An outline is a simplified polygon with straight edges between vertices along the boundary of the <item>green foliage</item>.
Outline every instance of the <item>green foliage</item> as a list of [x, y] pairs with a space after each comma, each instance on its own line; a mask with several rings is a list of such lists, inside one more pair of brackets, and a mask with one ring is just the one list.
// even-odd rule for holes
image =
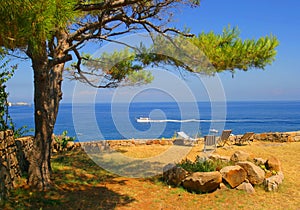
[[263, 169], [266, 174], [270, 174], [274, 175], [278, 174], [277, 171], [273, 170], [269, 171], [271, 170], [267, 169], [267, 167], [263, 164], [262, 164], [258, 166], [262, 169]]
[[248, 39], [244, 41], [239, 37], [240, 33], [237, 27], [233, 28], [228, 27], [224, 29], [222, 34], [218, 35], [213, 32], [207, 33], [202, 33], [195, 37], [191, 39], [191, 42], [199, 48], [208, 58], [218, 73], [220, 71], [229, 70], [233, 71], [236, 69], [240, 69], [245, 71], [251, 68], [257, 68], [264, 69], [266, 65], [271, 64], [274, 60], [277, 53], [275, 49], [279, 44], [277, 38], [273, 36], [262, 37], [257, 40], [253, 40]]
[[[260, 38], [257, 40], [242, 40], [239, 36], [239, 29], [229, 27], [224, 29], [223, 33], [219, 35], [212, 32], [208, 33], [202, 33], [193, 38], [188, 38], [181, 36], [176, 37], [171, 41], [163, 36], [156, 37], [154, 41], [154, 45], [147, 49], [142, 45], [135, 54], [127, 50], [110, 54], [103, 54], [98, 58], [93, 61], [84, 61], [85, 64], [95, 70], [94, 66], [97, 62], [97, 69], [101, 69], [100, 74], [94, 74], [104, 76], [104, 82], [111, 82], [115, 85], [120, 82], [124, 82], [127, 84], [146, 84], [152, 81], [153, 77], [149, 72], [141, 71], [146, 65], [171, 65], [192, 72], [196, 72], [211, 75], [226, 70], [231, 70], [232, 72], [236, 69], [248, 70], [250, 68], [263, 68], [274, 61], [276, 53], [275, 49], [278, 45], [278, 41], [274, 36]], [[89, 1], [67, 0], [50, 0], [46, 1], [30, 0], [25, 0], [21, 1], [15, 0], [13, 1], [5, 1], [0, 4], [0, 10], [1, 14], [0, 21], [0, 46], [4, 46], [8, 48], [26, 48], [29, 44], [31, 53], [41, 50], [45, 43], [55, 43], [59, 35], [58, 31], [65, 31], [70, 34], [82, 27], [87, 26], [86, 32], [98, 30], [100, 26], [96, 24], [93, 26], [99, 19], [103, 11], [99, 10], [85, 12], [75, 9], [78, 4], [85, 5], [90, 5], [103, 2], [102, 0]], [[144, 1], [137, 4], [127, 5], [132, 8], [144, 6], [146, 8], [154, 3], [150, 1]], [[177, 1], [181, 3], [194, 6], [200, 5], [200, 1], [191, 0], [189, 1]]]
[[139, 84], [146, 84], [152, 81], [153, 78], [149, 71], [141, 71], [147, 66], [162, 66], [166, 68], [170, 66], [189, 71], [209, 75], [213, 75], [218, 72], [229, 70], [233, 72], [237, 69], [246, 71], [251, 68], [257, 68], [264, 69], [266, 65], [270, 64], [274, 61], [276, 53], [275, 49], [278, 45], [278, 41], [276, 37], [268, 36], [255, 40], [242, 40], [239, 36], [239, 29], [229, 27], [224, 29], [222, 34], [216, 34], [212, 32], [208, 33], [201, 33], [199, 36], [191, 38], [180, 36], [175, 37], [171, 40], [160, 35], [154, 36], [153, 43], [149, 48], [141, 44], [131, 51], [127, 48], [121, 51], [116, 51], [112, 53], [104, 53], [98, 58], [93, 59], [88, 55], [83, 63], [89, 70], [89, 72], [95, 75], [100, 75], [105, 78], [106, 82], [111, 82], [119, 83], [125, 81], [125, 83], [130, 85]]
[[56, 142], [58, 147], [58, 151], [61, 151], [66, 148], [68, 142], [70, 141], [74, 141], [76, 139], [75, 137], [71, 137], [67, 136], [68, 132], [66, 131], [67, 130], [63, 131], [61, 135], [55, 136], [54, 138]]
[[152, 46], [148, 47], [141, 45], [137, 48], [135, 60], [145, 66], [149, 65], [164, 66], [171, 66], [193, 72], [209, 75], [213, 75], [218, 72], [229, 70], [233, 72], [237, 69], [247, 71], [248, 69], [255, 68], [264, 69], [266, 65], [272, 64], [276, 55], [276, 51], [275, 49], [279, 43], [276, 37], [272, 36], [268, 36], [257, 39], [259, 40], [249, 39], [243, 40], [239, 37], [240, 33], [237, 27], [233, 28], [228, 27], [224, 29], [222, 34], [215, 34], [214, 32], [206, 33], [203, 32], [196, 37], [189, 38], [182, 36], [173, 37], [172, 41], [160, 35], [156, 36]]
[[24, 0], [20, 1], [16, 0], [13, 1], [3, 1], [0, 5], [0, 13], [2, 14], [0, 18], [0, 45], [10, 48], [24, 48], [30, 43], [34, 50], [39, 50], [39, 45], [41, 41], [49, 40], [52, 35], [60, 28], [66, 28], [80, 14], [73, 9], [78, 2], [77, 0], [50, 0], [46, 1], [32, 0]]
[[26, 125], [21, 126], [20, 128], [16, 128], [14, 124], [12, 124], [12, 129], [14, 132], [14, 136], [15, 138], [19, 138], [24, 136], [29, 133], [34, 131], [34, 129], [32, 128], [28, 128], [28, 126]]
[[[84, 75], [85, 73], [89, 76], [88, 80], [92, 81], [95, 80], [91, 77], [96, 77], [96, 80], [102, 79], [102, 83], [107, 83], [111, 82], [117, 85], [119, 83], [124, 86], [127, 85], [139, 85], [146, 84], [150, 83], [153, 79], [151, 72], [143, 70], [144, 64], [137, 59], [135, 52], [131, 51], [127, 48], [123, 50], [119, 51], [115, 51], [112, 53], [104, 53], [99, 57], [93, 58], [88, 54], [83, 54], [82, 57], [84, 58], [82, 63], [84, 67], [88, 69], [88, 73], [81, 71]], [[74, 74], [77, 68], [76, 63], [72, 64], [72, 69], [68, 69]]]
[[194, 162], [188, 159], [182, 160], [180, 163], [176, 164], [189, 172], [210, 172], [214, 171], [219, 170], [224, 167], [229, 165], [231, 164], [220, 160], [214, 161], [210, 160], [206, 158], [197, 156], [196, 160]]
[[125, 80], [126, 84], [129, 85], [138, 85], [151, 83], [154, 78], [151, 72], [143, 70], [144, 71], [132, 71], [132, 72], [128, 74], [127, 78]]
[[4, 51], [2, 51], [2, 55], [0, 52], [0, 62], [1, 60], [0, 69], [0, 131], [10, 129], [14, 131], [14, 137], [17, 138], [24, 136], [26, 133], [31, 132], [34, 130], [32, 129], [28, 129], [26, 125], [23, 126], [17, 129], [11, 118], [9, 114], [8, 105], [8, 98], [9, 94], [6, 91], [6, 87], [5, 83], [12, 77], [17, 66], [11, 66], [9, 69], [8, 66], [9, 60], [5, 60], [4, 55]]
[[8, 129], [12, 124], [12, 121], [8, 111], [8, 100], [7, 102], [8, 96], [9, 95], [6, 91], [6, 86], [5, 84], [12, 76], [16, 67], [11, 67], [9, 70], [7, 66], [9, 62], [9, 60], [5, 60], [3, 54], [0, 54], [0, 62], [1, 60], [0, 67], [0, 129], [1, 131], [4, 130]]
[[146, 66], [149, 65], [155, 66], [170, 67], [170, 66], [180, 68], [192, 72], [196, 72], [196, 68], [199, 72], [209, 74], [209, 73], [214, 71], [214, 70], [209, 61], [203, 53], [196, 46], [192, 44], [188, 38], [181, 36], [173, 37], [172, 40], [168, 39], [165, 36], [157, 35], [153, 41], [153, 45], [148, 48], [142, 45], [139, 46], [136, 57], [138, 61]]

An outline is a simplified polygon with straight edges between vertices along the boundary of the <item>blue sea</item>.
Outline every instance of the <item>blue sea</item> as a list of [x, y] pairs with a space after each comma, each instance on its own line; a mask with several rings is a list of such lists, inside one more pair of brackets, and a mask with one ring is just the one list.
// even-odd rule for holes
[[[159, 138], [169, 138], [179, 131], [183, 131], [192, 137], [205, 135], [215, 130], [220, 132], [224, 129], [232, 129], [233, 134], [241, 134], [251, 131], [257, 133], [278, 131], [279, 132], [300, 130], [300, 101], [268, 101], [248, 102], [238, 102], [214, 103], [208, 102], [186, 103], [164, 102], [149, 103], [111, 104], [107, 103], [95, 104], [61, 104], [55, 128], [55, 133], [60, 134], [66, 129], [69, 136], [74, 136], [79, 141], [122, 139]], [[33, 106], [11, 106], [10, 113], [17, 127], [26, 125], [30, 128], [34, 128]], [[136, 119], [140, 117], [148, 117], [156, 121], [149, 123], [138, 123]]]

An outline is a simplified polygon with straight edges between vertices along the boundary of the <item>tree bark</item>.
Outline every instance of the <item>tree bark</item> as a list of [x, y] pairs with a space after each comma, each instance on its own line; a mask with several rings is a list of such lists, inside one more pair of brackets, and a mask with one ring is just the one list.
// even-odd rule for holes
[[[40, 43], [38, 52], [29, 48], [30, 53], [28, 53], [32, 61], [32, 65], [34, 73], [34, 99], [35, 133], [35, 137], [32, 150], [30, 154], [29, 161], [30, 162], [28, 174], [28, 184], [38, 190], [48, 190], [51, 186], [51, 163], [50, 165], [52, 136], [59, 108], [59, 103], [62, 98], [62, 93], [61, 89], [62, 77], [64, 67], [64, 63], [52, 66], [47, 54], [46, 42]], [[56, 57], [65, 55], [58, 54], [61, 50], [54, 56]]]

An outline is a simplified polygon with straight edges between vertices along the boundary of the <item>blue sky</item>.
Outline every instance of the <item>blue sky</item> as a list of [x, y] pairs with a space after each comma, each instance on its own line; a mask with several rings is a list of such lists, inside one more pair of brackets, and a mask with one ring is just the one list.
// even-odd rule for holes
[[[300, 75], [300, 55], [299, 51], [300, 47], [300, 1], [294, 0], [288, 0], [284, 1], [274, 0], [203, 0], [202, 5], [198, 8], [183, 8], [180, 13], [175, 15], [173, 25], [179, 28], [189, 27], [193, 33], [213, 31], [220, 33], [224, 27], [229, 25], [236, 26], [240, 29], [242, 38], [255, 39], [259, 37], [271, 34], [277, 36], [280, 42], [275, 62], [271, 66], [267, 66], [264, 71], [256, 69], [251, 70], [247, 72], [237, 71], [233, 78], [230, 72], [220, 73], [218, 76], [224, 89], [224, 93], [227, 100], [300, 100], [300, 87], [299, 83]], [[10, 93], [10, 101], [20, 101], [33, 102], [33, 76], [30, 62], [22, 61], [14, 77], [8, 84], [8, 89]], [[158, 90], [150, 87], [137, 94], [135, 100], [170, 100], [170, 95], [162, 90]], [[198, 79], [188, 78], [187, 80], [196, 100], [207, 100], [209, 95], [203, 82]], [[74, 83], [65, 79], [63, 85], [64, 97], [63, 102], [71, 102], [73, 97]], [[98, 90], [96, 100], [103, 101], [110, 101], [116, 90]], [[176, 86], [167, 78], [156, 78], [160, 82]], [[126, 93], [133, 90], [129, 88], [122, 90], [126, 99]], [[178, 95], [184, 95], [184, 92], [178, 91]], [[82, 91], [84, 95], [87, 91]]]

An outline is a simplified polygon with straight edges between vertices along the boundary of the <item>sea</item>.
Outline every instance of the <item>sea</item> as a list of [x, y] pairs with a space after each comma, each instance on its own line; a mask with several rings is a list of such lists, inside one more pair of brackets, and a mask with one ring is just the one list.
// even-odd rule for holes
[[[231, 129], [233, 134], [242, 134], [250, 131], [254, 133], [300, 131], [300, 101], [231, 101], [227, 102], [136, 102], [128, 104], [116, 103], [81, 104], [61, 103], [55, 127], [54, 133], [59, 135], [66, 130], [69, 136], [76, 137], [76, 141], [88, 141], [130, 139], [139, 139], [170, 138], [176, 136], [177, 132], [182, 131], [191, 137], [197, 137], [209, 134], [219, 135], [225, 129]], [[13, 106], [9, 108], [10, 114], [17, 128], [25, 125], [29, 128], [34, 128], [34, 106]], [[136, 122], [139, 117], [149, 118], [152, 122]], [[29, 131], [28, 135], [34, 134]]]

